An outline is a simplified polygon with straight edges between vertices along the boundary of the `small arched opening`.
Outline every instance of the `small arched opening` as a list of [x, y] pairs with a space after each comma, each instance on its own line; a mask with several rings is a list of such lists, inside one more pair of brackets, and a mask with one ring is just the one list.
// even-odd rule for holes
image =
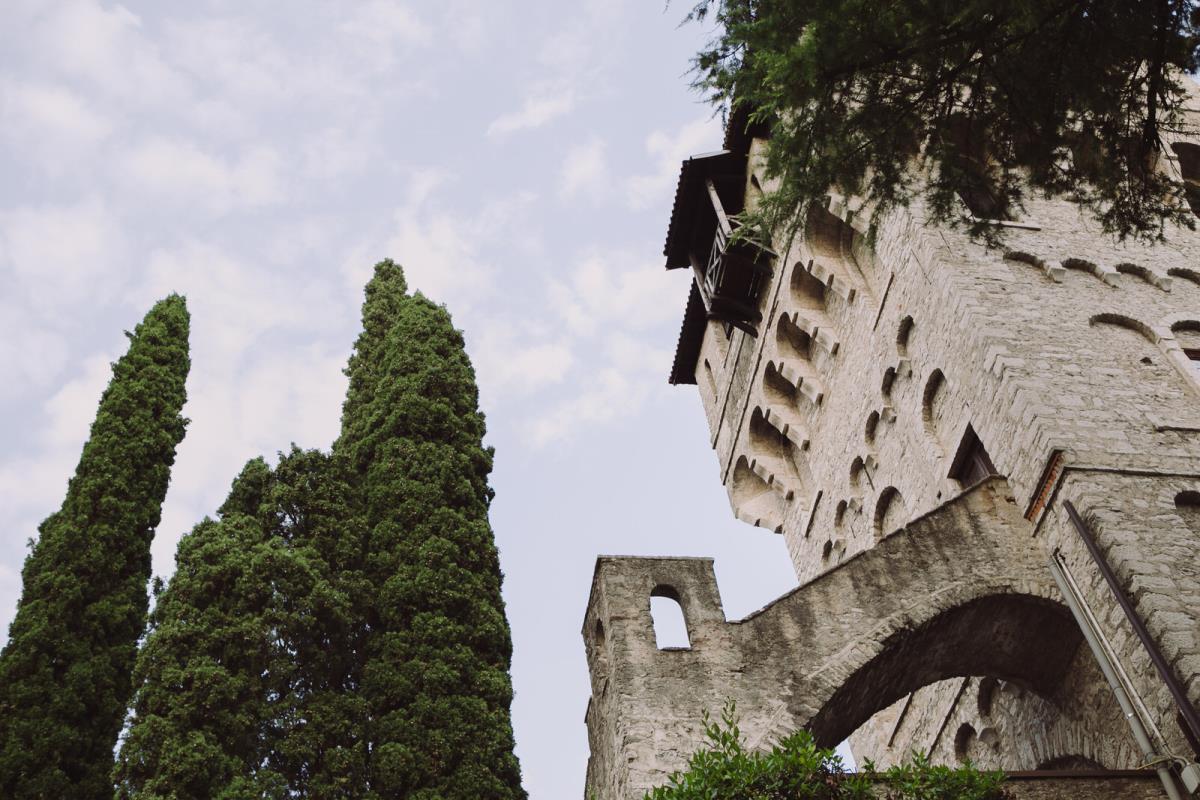
[[968, 723], [963, 723], [958, 728], [955, 734], [954, 741], [954, 752], [956, 760], [962, 762], [967, 760], [971, 747], [975, 743], [977, 735], [974, 727]]
[[776, 341], [778, 352], [782, 358], [805, 362], [812, 360], [812, 341], [810, 335], [785, 314], [779, 316], [776, 328]]
[[874, 516], [874, 527], [876, 539], [880, 539], [904, 526], [907, 521], [908, 514], [902, 495], [897, 488], [889, 486], [882, 491], [877, 501]]
[[873, 411], [868, 417], [864, 429], [864, 439], [867, 444], [874, 444], [876, 437], [878, 425], [880, 419], [880, 415], [878, 411]]
[[658, 650], [690, 649], [691, 645], [686, 619], [679, 594], [674, 587], [667, 585], [656, 585], [650, 595], [650, 609]]
[[793, 266], [790, 290], [792, 302], [795, 307], [807, 310], [824, 312], [826, 305], [827, 286], [808, 271], [802, 263], [797, 263]]
[[940, 421], [939, 417], [946, 394], [945, 380], [944, 375], [940, 369], [935, 369], [930, 375], [926, 382], [922, 397], [922, 418], [926, 432], [938, 442], [938, 428]]
[[1176, 512], [1193, 534], [1200, 536], [1200, 492], [1189, 490], [1176, 494], [1175, 501]]
[[912, 338], [914, 326], [914, 321], [912, 316], [906, 316], [901, 322], [899, 326], [896, 341], [897, 354], [902, 357], [908, 357], [910, 345]]

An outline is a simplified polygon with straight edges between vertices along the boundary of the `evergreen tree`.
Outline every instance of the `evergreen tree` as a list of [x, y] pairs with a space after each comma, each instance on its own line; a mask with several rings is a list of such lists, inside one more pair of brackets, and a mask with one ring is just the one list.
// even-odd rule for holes
[[113, 752], [129, 700], [137, 642], [145, 627], [151, 569], [150, 544], [160, 516], [176, 448], [184, 435], [186, 421], [181, 415], [189, 366], [188, 343], [189, 317], [183, 297], [173, 295], [155, 305], [131, 335], [129, 351], [113, 365], [113, 378], [100, 400], [98, 412], [61, 509], [46, 519], [23, 569], [23, 590], [7, 645], [0, 654], [0, 797], [12, 799], [111, 798]]
[[347, 679], [354, 652], [348, 647], [349, 603], [330, 580], [342, 565], [324, 560], [321, 547], [336, 555], [350, 488], [339, 482], [327, 454], [292, 449], [273, 472], [261, 458], [250, 461], [236, 479], [216, 521], [207, 518], [179, 542], [176, 571], [151, 615], [151, 629], [136, 664], [133, 718], [114, 772], [120, 798], [188, 800], [315, 797], [320, 798], [357, 797], [353, 790], [364, 783], [365, 747], [354, 731], [361, 728], [362, 702]]
[[367, 535], [364, 574], [372, 589], [364, 613], [367, 633], [362, 650], [361, 690], [368, 706], [370, 797], [461, 800], [523, 798], [509, 715], [511, 639], [503, 608], [498, 557], [487, 515], [492, 494], [487, 483], [493, 452], [480, 444], [485, 431], [471, 363], [445, 309], [419, 295], [409, 295], [400, 266], [386, 260], [376, 266], [363, 306], [363, 329], [348, 367], [350, 382], [336, 454], [347, 458], [361, 492]]
[[408, 293], [400, 267], [383, 261], [366, 290], [363, 327], [347, 370], [350, 380], [341, 436], [330, 454], [292, 449], [272, 471], [261, 461], [251, 462], [235, 483], [217, 521], [206, 520], [180, 543], [176, 574], [160, 598], [137, 667], [134, 715], [115, 773], [121, 800], [247, 800], [258, 797], [333, 800], [515, 800], [522, 797], [509, 717], [511, 643], [500, 594], [500, 566], [487, 518], [491, 453], [480, 445], [484, 429], [470, 362], [444, 308]]
[[[962, 210], [956, 195], [963, 190], [997, 213], [1020, 206], [1027, 190], [1065, 196], [1085, 207], [1110, 232], [1121, 238], [1161, 239], [1168, 224], [1195, 226], [1186, 198], [1190, 186], [1164, 167], [1172, 138], [1187, 132], [1182, 121], [1189, 77], [1200, 65], [1200, 5], [1194, 0], [918, 0], [885, 4], [872, 0], [698, 0], [690, 18], [716, 17], [717, 34], [695, 59], [695, 85], [726, 110], [740, 105], [739, 126], [748, 118], [771, 130], [766, 172], [780, 181], [757, 220], [770, 228], [792, 220], [798, 206], [820, 200], [832, 189], [863, 196], [880, 212], [922, 196], [934, 220], [971, 224], [977, 234], [995, 234], [996, 228], [972, 221]], [[925, 161], [921, 169], [910, 169], [917, 154]]]

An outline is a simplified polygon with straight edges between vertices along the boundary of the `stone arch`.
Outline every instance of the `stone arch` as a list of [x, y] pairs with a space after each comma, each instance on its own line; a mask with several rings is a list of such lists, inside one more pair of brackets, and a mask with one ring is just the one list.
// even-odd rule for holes
[[908, 513], [903, 497], [899, 490], [893, 486], [888, 486], [881, 492], [876, 502], [874, 517], [874, 527], [876, 539], [886, 536], [899, 528], [907, 521]]
[[879, 411], [872, 411], [867, 418], [864, 428], [864, 440], [869, 445], [874, 444], [876, 438], [880, 416]]
[[926, 380], [922, 395], [922, 419], [925, 431], [940, 447], [939, 424], [938, 416], [944, 404], [948, 391], [947, 382], [942, 371], [935, 368]]
[[850, 286], [858, 284], [870, 289], [873, 270], [873, 257], [863, 237], [847, 223], [820, 204], [812, 203], [808, 209], [805, 221], [804, 234], [805, 241], [817, 262], [833, 273], [835, 277]]
[[1195, 270], [1188, 268], [1176, 267], [1168, 269], [1168, 276], [1178, 278], [1200, 286], [1200, 271]]
[[798, 262], [793, 266], [790, 284], [790, 293], [792, 303], [795, 307], [812, 311], [825, 312], [827, 299], [827, 286], [805, 268], [804, 264]]
[[981, 680], [978, 687], [977, 700], [976, 704], [978, 713], [981, 718], [987, 718], [991, 716], [996, 693], [999, 687], [999, 682], [994, 678], [987, 677]]
[[763, 373], [763, 390], [765, 398], [771, 406], [784, 409], [797, 409], [800, 393], [798, 387], [782, 375], [774, 362], [769, 362]]
[[1061, 266], [1045, 260], [1029, 252], [1009, 250], [1004, 255], [1005, 260], [1028, 264], [1037, 268], [1054, 282], [1061, 282], [1065, 269]]
[[781, 533], [784, 514], [783, 499], [778, 492], [751, 467], [750, 460], [743, 454], [736, 462], [729, 488], [730, 497], [735, 516], [740, 520], [757, 527], [762, 527], [777, 533]]
[[915, 323], [912, 316], [908, 315], [903, 318], [898, 327], [896, 341], [896, 347], [898, 355], [903, 358], [908, 357], [910, 342]]
[[891, 398], [891, 394], [897, 374], [895, 367], [888, 367], [885, 371], [881, 381], [880, 390], [882, 396], [885, 400]]
[[1114, 285], [1114, 279], [1099, 265], [1093, 262], [1078, 258], [1066, 258], [1061, 263], [1062, 267], [1068, 270], [1080, 271], [1088, 273], [1094, 276], [1109, 285]]
[[798, 476], [795, 463], [798, 448], [790, 438], [771, 423], [761, 408], [756, 407], [752, 413], [748, 430], [748, 440], [751, 460], [750, 465], [752, 470], [789, 501], [794, 498]]
[[862, 456], [856, 456], [850, 465], [849, 474], [850, 485], [854, 487], [859, 487], [865, 470], [865, 464]]
[[812, 338], [809, 333], [800, 327], [786, 314], [781, 314], [776, 325], [776, 348], [781, 358], [790, 359], [805, 362], [811, 361], [813, 356], [812, 347]]
[[1157, 343], [1159, 338], [1156, 332], [1148, 325], [1131, 317], [1114, 313], [1100, 313], [1092, 316], [1089, 321], [1090, 325], [1095, 326], [1101, 324], [1107, 324], [1128, 329], [1139, 333], [1152, 343]]
[[1126, 262], [1116, 265], [1115, 270], [1120, 274], [1131, 275], [1140, 279], [1148, 284], [1169, 292], [1169, 282], [1164, 284], [1163, 279], [1147, 268], [1143, 266]]
[[1038, 594], [986, 593], [957, 605], [907, 628], [898, 620], [898, 629], [882, 637], [877, 654], [863, 662], [821, 705], [808, 726], [821, 747], [840, 742], [879, 711], [921, 687], [950, 678], [975, 675], [999, 678], [1025, 685], [1044, 697], [1052, 696], [1078, 648], [1081, 636], [1068, 610], [1055, 601]]

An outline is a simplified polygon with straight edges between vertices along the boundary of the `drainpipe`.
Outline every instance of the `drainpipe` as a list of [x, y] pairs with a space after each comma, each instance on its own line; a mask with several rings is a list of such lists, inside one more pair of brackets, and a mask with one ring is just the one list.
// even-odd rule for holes
[[1135, 711], [1129, 694], [1120, 680], [1092, 622], [1085, 610], [1084, 599], [1077, 594], [1060, 552], [1056, 548], [1049, 561], [1050, 570], [1076, 622], [1113, 692], [1147, 764], [1154, 766], [1169, 800], [1184, 800], [1170, 767], [1171, 759], [1159, 753], [1152, 742], [1140, 717]]
[[1064, 501], [1064, 506], [1073, 525], [1080, 536], [1093, 560], [1109, 586], [1111, 591], [1150, 657], [1160, 677], [1170, 692], [1179, 712], [1195, 739], [1200, 740], [1200, 714], [1190, 702], [1184, 689], [1122, 589], [1115, 574], [1100, 550], [1090, 530], [1070, 501]]

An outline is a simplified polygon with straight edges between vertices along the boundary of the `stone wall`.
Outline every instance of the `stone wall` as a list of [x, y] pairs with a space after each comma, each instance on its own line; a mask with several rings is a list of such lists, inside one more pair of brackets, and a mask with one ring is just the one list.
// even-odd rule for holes
[[[1114, 243], [1071, 203], [1031, 198], [1021, 218], [1005, 227], [1003, 248], [989, 249], [957, 230], [928, 226], [919, 203], [884, 220], [871, 246], [866, 236], [867, 213], [854, 198], [831, 198], [811, 211], [792, 240], [777, 242], [772, 280], [761, 296], [762, 324], [757, 338], [718, 323], [707, 324], [695, 373], [722, 482], [736, 518], [783, 536], [804, 592], [880, 550], [896, 530], [953, 507], [968, 487], [952, 474], [965, 442], [977, 437], [1006, 486], [1046, 581], [1051, 553], [1061, 553], [1169, 752], [1191, 756], [1166, 690], [1061, 508], [1065, 499], [1076, 504], [1193, 703], [1200, 703], [1200, 374], [1184, 349], [1200, 347], [1200, 234], [1178, 229], [1159, 247]], [[879, 703], [851, 740], [856, 755], [887, 764], [918, 748], [946, 761], [968, 758], [986, 765], [1018, 770], [1065, 763], [1124, 769], [1142, 761], [1089, 652], [1075, 651], [1054, 693], [1040, 693], [992, 663], [913, 687], [910, 694]], [[695, 711], [721, 705], [706, 687], [733, 685], [764, 709], [788, 706], [795, 666], [756, 671], [754, 681], [714, 663], [710, 645], [694, 644], [689, 654], [639, 652], [644, 659], [675, 659], [680, 665], [678, 689], [642, 683], [605, 661], [608, 678], [589, 709], [595, 777], [626, 772], [658, 776], [696, 743]], [[627, 623], [650, 586], [611, 605], [609, 571], [642, 570], [631, 562], [601, 561], [588, 620], [604, 611]], [[630, 713], [653, 692], [669, 692], [654, 701], [680, 733], [622, 728]], [[746, 663], [756, 648], [711, 629], [729, 663]], [[790, 710], [765, 726], [763, 736], [816, 720]], [[761, 171], [762, 141], [751, 144], [748, 180], [772, 188]], [[857, 584], [840, 597], [842, 605], [860, 609], [872, 601]], [[852, 649], [875, 636], [872, 628], [856, 628], [844, 645]], [[829, 619], [803, 628], [805, 638], [830, 636]], [[602, 796], [628, 797], [633, 783]], [[788, 642], [797, 651], [807, 647], [808, 638]], [[967, 565], [969, 547], [953, 545]], [[891, 571], [919, 568], [894, 562]]]

